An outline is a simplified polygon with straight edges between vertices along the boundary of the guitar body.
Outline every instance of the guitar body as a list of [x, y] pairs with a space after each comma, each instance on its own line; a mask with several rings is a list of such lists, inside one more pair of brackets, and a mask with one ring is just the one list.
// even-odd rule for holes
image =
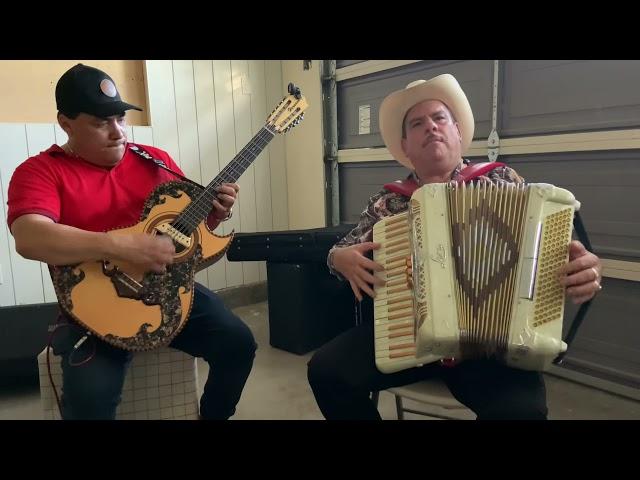
[[[191, 234], [189, 246], [177, 245], [174, 261], [163, 274], [145, 272], [126, 262], [96, 261], [70, 266], [50, 267], [54, 287], [61, 307], [70, 316], [93, 333], [114, 346], [133, 351], [146, 350], [169, 344], [185, 325], [192, 307], [194, 276], [197, 271], [214, 263], [224, 255], [233, 238], [233, 233], [225, 236], [217, 236], [202, 220]], [[155, 235], [162, 225], [170, 224], [203, 191], [198, 187], [189, 183], [176, 181], [159, 185], [148, 198], [144, 206], [139, 223], [129, 227], [113, 230], [111, 234], [145, 233]]]

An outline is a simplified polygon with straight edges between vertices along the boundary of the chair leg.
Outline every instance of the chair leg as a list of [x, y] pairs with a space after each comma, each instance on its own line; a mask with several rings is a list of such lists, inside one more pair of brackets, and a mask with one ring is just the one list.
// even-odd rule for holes
[[404, 420], [404, 412], [402, 403], [402, 399], [399, 395], [395, 395], [395, 400], [397, 412], [397, 416], [398, 420]]
[[379, 393], [379, 391], [373, 391], [375, 392], [371, 392], [371, 398], [373, 403], [376, 408], [378, 407]]

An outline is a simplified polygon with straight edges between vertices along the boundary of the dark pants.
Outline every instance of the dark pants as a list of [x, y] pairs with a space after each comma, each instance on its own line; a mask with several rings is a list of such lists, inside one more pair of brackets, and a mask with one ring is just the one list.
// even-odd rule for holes
[[[196, 283], [191, 315], [183, 330], [175, 337], [170, 346], [196, 357], [204, 358], [210, 368], [208, 377], [200, 403], [200, 416], [206, 419], [226, 419], [233, 415], [252, 366], [257, 346], [249, 328], [225, 306], [218, 296], [206, 288]], [[62, 412], [64, 419], [114, 419], [121, 396], [126, 371], [134, 353], [117, 348], [93, 337], [73, 352], [73, 346], [84, 334], [79, 328], [61, 327], [53, 340], [54, 353], [62, 356], [63, 381]], [[95, 346], [95, 353], [87, 362], [77, 366], [71, 365], [69, 361], [71, 352], [71, 363], [78, 363], [90, 356]]]
[[446, 383], [456, 399], [476, 413], [478, 420], [517, 419], [546, 419], [547, 413], [545, 385], [541, 373], [510, 368], [493, 360], [469, 360], [452, 367], [442, 367], [439, 362], [390, 374], [383, 374], [376, 369], [374, 358], [373, 322], [368, 321], [345, 332], [323, 346], [312, 357], [308, 365], [308, 379], [320, 409], [326, 419], [354, 419], [373, 420], [381, 418], [370, 396], [371, 392], [405, 385], [429, 378], [439, 377]]

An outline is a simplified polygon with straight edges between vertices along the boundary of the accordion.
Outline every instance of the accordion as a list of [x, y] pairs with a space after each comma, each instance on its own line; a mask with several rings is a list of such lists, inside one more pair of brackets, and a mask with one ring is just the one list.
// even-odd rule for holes
[[547, 370], [557, 356], [567, 349], [562, 339], [565, 294], [557, 275], [558, 269], [567, 261], [574, 214], [580, 205], [569, 191], [547, 184], [437, 183], [423, 186], [413, 192], [407, 212], [387, 217], [373, 227], [373, 241], [381, 244], [381, 248], [374, 250], [373, 260], [385, 267], [385, 271], [375, 273], [387, 283], [375, 288], [374, 309], [375, 353], [376, 366], [382, 373], [390, 373], [446, 359], [496, 358], [510, 366], [528, 370]]

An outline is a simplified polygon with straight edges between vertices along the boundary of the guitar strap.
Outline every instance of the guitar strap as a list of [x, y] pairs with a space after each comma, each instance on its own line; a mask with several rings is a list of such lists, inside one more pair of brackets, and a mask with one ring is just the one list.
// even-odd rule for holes
[[178, 173], [167, 167], [164, 161], [153, 157], [153, 156], [139, 146], [134, 144], [129, 143], [128, 145], [130, 150], [143, 158], [153, 161], [156, 165], [165, 170], [171, 173], [182, 180], [187, 182], [204, 190], [203, 186]]

